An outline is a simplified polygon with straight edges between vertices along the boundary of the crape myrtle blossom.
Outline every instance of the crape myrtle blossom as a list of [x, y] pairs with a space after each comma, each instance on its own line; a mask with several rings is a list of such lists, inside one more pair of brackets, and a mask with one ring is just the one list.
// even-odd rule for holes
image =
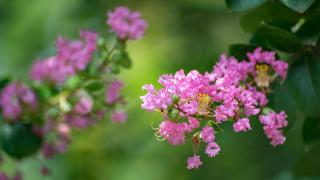
[[269, 112], [268, 114], [259, 116], [259, 119], [261, 123], [264, 127], [263, 128], [266, 135], [271, 141], [272, 146], [276, 146], [284, 143], [286, 139], [283, 134], [282, 129], [288, 125], [286, 118], [287, 117], [284, 111], [281, 111], [281, 112], [277, 114], [274, 112]]
[[37, 105], [37, 99], [36, 95], [29, 87], [24, 84], [20, 82], [13, 82], [4, 87], [0, 94], [0, 105], [2, 112], [3, 117], [7, 119], [15, 120], [19, 118], [22, 113], [27, 109], [34, 111]]
[[277, 59], [275, 52], [264, 51], [260, 48], [256, 48], [252, 53], [248, 52], [246, 60], [240, 61], [233, 57], [229, 57], [223, 53], [211, 72], [206, 72], [202, 74], [195, 70], [185, 74], [183, 70], [179, 70], [174, 74], [167, 74], [160, 76], [158, 81], [163, 87], [157, 90], [152, 84], [145, 84], [142, 89], [147, 91], [147, 95], [141, 96], [142, 102], [141, 107], [149, 111], [156, 111], [161, 113], [164, 119], [156, 130], [157, 138], [166, 140], [171, 144], [175, 146], [186, 143], [191, 134], [194, 149], [194, 156], [188, 159], [188, 169], [198, 168], [202, 163], [199, 156], [197, 154], [201, 143], [206, 144], [205, 153], [210, 157], [215, 157], [220, 151], [220, 147], [215, 141], [216, 133], [221, 132], [220, 124], [230, 120], [233, 124], [233, 130], [238, 133], [251, 130], [250, 119], [251, 116], [259, 116], [267, 137], [271, 139], [271, 144], [275, 146], [281, 144], [285, 141], [281, 128], [283, 128], [287, 125], [286, 116], [284, 111], [277, 115], [270, 115], [272, 118], [266, 115], [261, 115], [262, 111], [268, 104], [267, 94], [270, 89], [269, 85], [279, 76], [282, 81], [285, 79], [288, 67], [286, 62]]
[[193, 168], [197, 169], [202, 165], [202, 161], [200, 160], [200, 156], [194, 155], [193, 157], [189, 157], [187, 161], [188, 165], [187, 168], [190, 169], [195, 169]]
[[30, 73], [31, 79], [38, 81], [50, 81], [59, 84], [63, 83], [67, 78], [73, 76], [78, 72], [84, 70], [88, 64], [92, 59], [94, 53], [96, 49], [97, 34], [94, 32], [85, 30], [81, 30], [80, 34], [82, 41], [77, 40], [71, 41], [66, 39], [62, 37], [57, 37], [56, 43], [57, 55], [49, 57], [43, 60], [39, 60], [35, 63], [31, 69]]
[[116, 33], [119, 39], [124, 40], [128, 39], [132, 39], [133, 40], [142, 38], [147, 27], [148, 26], [145, 20], [142, 19], [140, 13], [136, 11], [130, 11], [127, 7], [119, 6], [121, 7], [117, 7], [114, 11], [110, 11], [107, 13], [108, 19], [106, 23], [110, 26], [112, 32]]

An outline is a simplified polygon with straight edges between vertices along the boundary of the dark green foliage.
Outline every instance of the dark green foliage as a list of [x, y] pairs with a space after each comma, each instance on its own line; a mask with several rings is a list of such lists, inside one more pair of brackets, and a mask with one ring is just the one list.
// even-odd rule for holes
[[2, 148], [4, 152], [13, 157], [19, 159], [32, 155], [37, 152], [40, 147], [42, 140], [42, 138], [38, 136], [34, 133], [30, 124], [15, 123], [11, 125], [6, 125], [2, 126], [1, 133], [1, 140]]
[[307, 117], [303, 125], [303, 138], [304, 142], [308, 149], [309, 146], [310, 147], [316, 143], [319, 142], [320, 138], [320, 117]]
[[305, 52], [295, 59], [293, 64], [290, 66], [288, 74], [287, 80], [289, 84], [289, 92], [291, 93], [292, 97], [301, 111], [308, 115], [313, 116], [317, 116], [320, 112], [319, 113], [320, 102], [319, 95], [320, 83], [319, 78], [320, 78], [318, 69], [320, 68], [320, 61], [314, 56], [310, 52]]
[[235, 57], [239, 60], [242, 60], [247, 59], [246, 53], [248, 52], [252, 52], [257, 46], [252, 45], [240, 44], [234, 44], [230, 46], [229, 47], [229, 54]]
[[290, 53], [296, 52], [301, 50], [303, 46], [300, 40], [292, 33], [276, 27], [271, 25], [263, 24], [257, 29], [256, 34], [257, 35], [261, 38], [265, 40], [270, 46], [276, 49], [286, 52], [292, 52]]
[[281, 27], [284, 24], [288, 25], [288, 24], [292, 26], [293, 25], [299, 20], [300, 16], [299, 14], [287, 8], [283, 5], [276, 1], [272, 1], [264, 4], [263, 5], [249, 11], [242, 15], [240, 19], [240, 24], [243, 29], [248, 32], [253, 32], [263, 23], [272, 24], [276, 26], [277, 23], [277, 25], [282, 24]]
[[302, 13], [306, 11], [314, 2], [316, 0], [280, 0], [280, 2], [287, 6], [289, 8], [300, 13]]
[[265, 2], [267, 1], [265, 0], [226, 0], [227, 7], [233, 11], [241, 11], [250, 9], [260, 5], [264, 3]]

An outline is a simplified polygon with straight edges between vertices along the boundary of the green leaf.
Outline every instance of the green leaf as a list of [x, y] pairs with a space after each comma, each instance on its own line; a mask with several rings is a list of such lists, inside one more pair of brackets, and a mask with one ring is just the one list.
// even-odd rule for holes
[[288, 92], [289, 92], [290, 88], [288, 81], [286, 81], [282, 84], [278, 83], [280, 82], [275, 82], [272, 87], [273, 92], [268, 95], [268, 99], [269, 101], [268, 106], [278, 113], [282, 110], [286, 112], [287, 116], [288, 124], [288, 128], [293, 127], [294, 123], [298, 120], [302, 119], [304, 117], [301, 117], [301, 113], [298, 109], [297, 106], [293, 100]]
[[254, 32], [262, 23], [273, 24], [274, 26], [283, 28], [283, 23], [287, 26], [292, 26], [298, 21], [301, 15], [298, 13], [287, 8], [283, 5], [276, 1], [272, 1], [274, 2], [269, 2], [262, 5], [249, 11], [240, 18], [240, 24], [243, 29], [248, 32]]
[[319, 176], [320, 174], [319, 168], [320, 166], [320, 143], [319, 143], [316, 145], [308, 151], [304, 153], [300, 159], [299, 159], [295, 165], [294, 170], [294, 174], [297, 176]]
[[320, 117], [307, 117], [303, 125], [303, 138], [304, 142], [307, 147], [311, 146], [316, 142], [320, 140]]
[[0, 90], [4, 88], [10, 81], [10, 78], [8, 77], [4, 77], [0, 79]]
[[288, 76], [287, 80], [289, 84], [289, 91], [300, 110], [305, 113], [309, 116], [318, 117], [320, 113], [319, 109], [320, 105], [320, 60], [310, 52], [305, 52], [296, 59], [289, 69]]
[[239, 44], [234, 44], [230, 46], [229, 47], [229, 54], [233, 56], [239, 60], [242, 60], [247, 59], [247, 55], [245, 55], [249, 52], [253, 52], [255, 48], [256, 48], [258, 47], [253, 45]]
[[264, 3], [265, 2], [267, 1], [265, 0], [226, 0], [227, 7], [233, 11], [242, 11], [250, 9], [260, 5]]
[[178, 118], [179, 114], [179, 110], [175, 108], [172, 108], [172, 109], [167, 112], [169, 113], [167, 113], [169, 118], [172, 120], [174, 120]]
[[111, 59], [118, 65], [124, 68], [130, 68], [132, 66], [131, 59], [129, 57], [128, 53], [124, 50], [119, 50], [114, 52]]
[[280, 2], [289, 8], [297, 12], [302, 13], [306, 11], [314, 2], [314, 0], [280, 0]]
[[251, 45], [254, 45], [267, 46], [267, 42], [262, 38], [255, 34], [253, 34], [249, 42]]
[[296, 52], [301, 50], [303, 46], [299, 38], [297, 37], [292, 33], [276, 27], [270, 25], [264, 24], [257, 29], [256, 34], [260, 37], [264, 39], [269, 45], [276, 49], [286, 52]]
[[39, 136], [35, 135], [30, 124], [27, 124], [15, 123], [11, 125], [6, 125], [2, 126], [1, 133], [2, 149], [3, 147], [4, 152], [13, 157], [20, 159], [31, 155], [37, 152], [40, 147], [42, 140]]
[[305, 21], [300, 27], [295, 34], [299, 37], [301, 38], [308, 39], [312, 39], [315, 41], [318, 37], [320, 33], [320, 11], [315, 13], [314, 13], [305, 19]]
[[67, 79], [65, 83], [65, 88], [68, 89], [73, 89], [77, 87], [81, 82], [81, 78], [79, 76], [75, 75], [76, 76], [73, 76]]
[[104, 83], [99, 80], [89, 80], [91, 81], [87, 81], [84, 86], [85, 89], [90, 92], [93, 92], [101, 90], [104, 88]]

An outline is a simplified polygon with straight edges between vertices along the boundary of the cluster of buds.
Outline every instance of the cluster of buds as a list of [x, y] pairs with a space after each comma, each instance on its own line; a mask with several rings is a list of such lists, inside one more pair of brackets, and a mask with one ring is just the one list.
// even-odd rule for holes
[[191, 71], [186, 75], [183, 70], [177, 71], [174, 75], [168, 74], [161, 76], [158, 81], [163, 87], [157, 91], [152, 84], [147, 84], [142, 87], [149, 92], [140, 98], [143, 100], [142, 108], [151, 111], [156, 111], [162, 113], [163, 119], [156, 131], [157, 138], [164, 140], [175, 146], [185, 143], [187, 137], [192, 137], [193, 149], [194, 155], [187, 160], [187, 169], [198, 168], [202, 163], [198, 154], [201, 142], [206, 144], [205, 152], [210, 158], [215, 156], [220, 152], [220, 147], [215, 141], [216, 134], [221, 131], [220, 124], [227, 121], [233, 122], [233, 130], [238, 133], [251, 130], [250, 119], [254, 116], [259, 116], [260, 121], [264, 127], [265, 134], [270, 139], [273, 147], [284, 143], [285, 139], [281, 129], [287, 126], [286, 115], [284, 111], [277, 114], [267, 107], [268, 102], [267, 93], [271, 92], [270, 84], [278, 79], [281, 81], [285, 80], [289, 64], [276, 58], [275, 52], [264, 51], [258, 47], [253, 53], [247, 52], [247, 59], [240, 61], [233, 57], [221, 56], [219, 61], [213, 68], [212, 72], [206, 72], [202, 74], [195, 70]]
[[[80, 31], [81, 40], [69, 40], [62, 37], [58, 37], [56, 43], [56, 54], [46, 58], [37, 60], [31, 68], [30, 73], [31, 83], [27, 84], [19, 81], [11, 81], [1, 82], [0, 97], [0, 105], [1, 131], [2, 139], [1, 143], [3, 152], [8, 155], [19, 160], [23, 158], [34, 154], [40, 150], [40, 158], [43, 160], [49, 159], [58, 154], [64, 153], [71, 141], [71, 132], [74, 130], [80, 130], [93, 125], [104, 119], [110, 119], [116, 123], [124, 123], [127, 118], [126, 112], [124, 111], [126, 103], [124, 97], [120, 94], [124, 84], [114, 76], [119, 73], [121, 68], [130, 68], [131, 61], [126, 51], [126, 42], [129, 40], [134, 40], [142, 38], [147, 27], [147, 23], [141, 18], [139, 12], [131, 12], [127, 7], [119, 7], [113, 12], [111, 11], [106, 14], [108, 18], [107, 23], [110, 27], [110, 32], [114, 32], [117, 37], [114, 46], [110, 48], [104, 37], [99, 37], [96, 32], [85, 30]], [[50, 175], [50, 171], [44, 164], [40, 170], [43, 175]], [[0, 180], [11, 179], [4, 173], [0, 173]], [[21, 172], [15, 178], [22, 178]]]

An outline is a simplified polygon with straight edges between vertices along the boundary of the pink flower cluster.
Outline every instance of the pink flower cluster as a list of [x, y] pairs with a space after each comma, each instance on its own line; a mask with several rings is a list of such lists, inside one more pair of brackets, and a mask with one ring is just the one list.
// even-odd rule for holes
[[63, 83], [67, 78], [74, 75], [79, 71], [84, 70], [92, 58], [96, 48], [97, 35], [95, 32], [87, 31], [81, 31], [80, 35], [83, 41], [75, 40], [77, 41], [70, 41], [62, 37], [58, 37], [56, 43], [57, 54], [55, 56], [49, 57], [43, 60], [38, 60], [33, 66], [30, 72], [31, 79], [38, 81], [50, 81], [59, 84]]
[[8, 84], [1, 92], [0, 95], [0, 106], [2, 110], [2, 114], [4, 118], [11, 120], [17, 120], [21, 115], [24, 111], [29, 110], [34, 111], [37, 105], [37, 99], [35, 94], [29, 87], [22, 83], [18, 82]]
[[256, 48], [253, 53], [247, 53], [248, 59], [250, 60], [250, 64], [252, 65], [251, 70], [254, 74], [255, 73], [253, 69], [256, 64], [260, 63], [264, 63], [270, 65], [277, 74], [277, 75], [281, 76], [282, 79], [285, 79], [287, 74], [288, 66], [289, 65], [285, 62], [281, 60], [277, 60], [276, 57], [276, 53], [271, 51], [262, 51], [262, 48]]
[[116, 33], [119, 39], [124, 40], [128, 39], [132, 39], [133, 40], [142, 38], [147, 27], [148, 26], [145, 20], [142, 19], [140, 13], [136, 11], [132, 12], [126, 7], [120, 6], [122, 7], [118, 7], [113, 11], [114, 12], [110, 11], [107, 13], [108, 19], [106, 23], [111, 27], [111, 31]]
[[277, 114], [273, 112], [269, 112], [268, 114], [264, 115], [260, 115], [259, 118], [260, 122], [262, 123], [264, 127], [263, 128], [266, 135], [270, 140], [271, 138], [271, 144], [274, 146], [276, 146], [284, 143], [286, 139], [286, 136], [285, 138], [281, 129], [287, 126], [288, 124], [287, 120], [286, 119], [287, 117], [284, 111], [281, 111], [281, 112]]
[[[195, 70], [185, 74], [183, 70], [178, 71], [174, 75], [170, 74], [162, 75], [158, 81], [163, 87], [157, 91], [152, 84], [143, 85], [143, 89], [147, 91], [147, 94], [141, 97], [142, 101], [142, 108], [151, 111], [161, 112], [164, 116], [164, 120], [160, 125], [157, 133], [159, 137], [164, 139], [173, 145], [180, 145], [185, 142], [186, 134], [192, 134], [194, 146], [198, 147], [198, 143], [206, 143], [205, 153], [210, 157], [214, 157], [219, 153], [220, 149], [219, 145], [215, 142], [215, 131], [214, 127], [225, 121], [232, 121], [234, 131], [238, 132], [251, 130], [249, 118], [260, 113], [262, 108], [266, 106], [268, 102], [266, 95], [269, 83], [273, 83], [274, 77], [280, 76], [283, 80], [286, 76], [288, 65], [284, 61], [276, 60], [274, 52], [263, 51], [258, 47], [253, 53], [248, 53], [248, 60], [239, 61], [235, 58], [222, 55], [219, 61], [214, 67], [212, 72], [206, 72], [202, 74]], [[286, 117], [283, 111], [280, 116], [276, 116], [279, 124], [275, 125], [261, 121], [264, 127], [267, 137], [272, 139], [272, 145], [282, 144], [285, 139], [280, 138], [281, 132], [279, 129], [285, 127], [283, 123]], [[196, 154], [188, 159], [188, 169], [197, 168], [202, 164], [200, 157]], [[206, 122], [204, 126], [200, 127], [200, 121]], [[260, 86], [260, 84], [266, 85], [268, 86]]]

